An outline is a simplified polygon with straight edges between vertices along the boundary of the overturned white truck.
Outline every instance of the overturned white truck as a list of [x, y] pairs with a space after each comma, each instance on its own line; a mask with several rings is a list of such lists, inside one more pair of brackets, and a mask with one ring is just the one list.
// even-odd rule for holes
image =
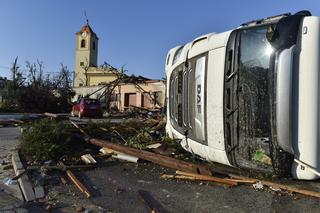
[[320, 166], [320, 17], [313, 16], [307, 11], [302, 11], [293, 15], [286, 14], [248, 22], [233, 30], [221, 33], [213, 33], [202, 36], [182, 46], [175, 47], [168, 52], [166, 63], [167, 89], [167, 121], [166, 130], [169, 137], [181, 139], [182, 146], [187, 150], [207, 160], [237, 167], [269, 171], [282, 175], [290, 174], [296, 179], [316, 179]]

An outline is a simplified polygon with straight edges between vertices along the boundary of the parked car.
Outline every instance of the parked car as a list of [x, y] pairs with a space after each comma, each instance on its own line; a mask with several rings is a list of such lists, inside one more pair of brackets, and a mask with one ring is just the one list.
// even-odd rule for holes
[[102, 109], [100, 101], [96, 99], [85, 98], [81, 98], [73, 105], [71, 113], [72, 116], [78, 116], [79, 118], [86, 117], [102, 117]]

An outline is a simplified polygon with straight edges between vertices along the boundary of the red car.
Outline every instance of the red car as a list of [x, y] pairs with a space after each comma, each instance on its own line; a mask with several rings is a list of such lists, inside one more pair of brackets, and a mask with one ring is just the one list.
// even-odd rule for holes
[[102, 110], [100, 101], [96, 99], [85, 98], [81, 98], [73, 105], [71, 113], [72, 116], [78, 116], [79, 118], [86, 117], [102, 117]]

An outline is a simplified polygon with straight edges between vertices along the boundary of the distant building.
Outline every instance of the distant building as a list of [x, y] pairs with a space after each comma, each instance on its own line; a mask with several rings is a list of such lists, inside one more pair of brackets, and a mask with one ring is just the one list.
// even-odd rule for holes
[[143, 108], [148, 109], [162, 108], [164, 106], [165, 96], [164, 92], [165, 88], [164, 82], [160, 80], [148, 80], [143, 83], [136, 84], [128, 83], [130, 84], [121, 83], [115, 88], [113, 93], [111, 97], [110, 108], [121, 111], [125, 111], [130, 108], [135, 107], [139, 107]]
[[[104, 107], [113, 110], [123, 112], [130, 108], [135, 107], [141, 107], [147, 109], [153, 109], [160, 108], [164, 107], [165, 97], [165, 84], [163, 80], [154, 80], [146, 79], [146, 80], [134, 83], [135, 82], [121, 82], [115, 85], [112, 90], [111, 94], [108, 95], [108, 86], [100, 86], [82, 87], [74, 88], [77, 94], [73, 101], [75, 101], [81, 96], [85, 96], [91, 93], [90, 97], [100, 99]], [[108, 105], [106, 106], [106, 102]]]

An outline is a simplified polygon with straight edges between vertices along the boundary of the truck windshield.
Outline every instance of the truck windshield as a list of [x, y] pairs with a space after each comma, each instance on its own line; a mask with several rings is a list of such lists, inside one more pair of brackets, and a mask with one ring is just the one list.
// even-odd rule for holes
[[[238, 119], [239, 129], [239, 150], [244, 161], [255, 161], [255, 157], [256, 153], [262, 153], [267, 156], [269, 155], [270, 116], [269, 104], [268, 82], [270, 78], [269, 72], [271, 71], [270, 66], [270, 60], [273, 50], [266, 37], [267, 26], [262, 26], [260, 27], [252, 28], [241, 30], [239, 33], [239, 56], [238, 60], [239, 82], [239, 115]], [[262, 163], [271, 163], [269, 161]]]
[[251, 29], [243, 30], [240, 35], [240, 61], [243, 69], [249, 69], [249, 70], [253, 69], [256, 71], [263, 69], [268, 69], [269, 67], [270, 57], [273, 51], [273, 49], [271, 45], [266, 38], [266, 31], [267, 31], [266, 27], [262, 27], [258, 28]]

